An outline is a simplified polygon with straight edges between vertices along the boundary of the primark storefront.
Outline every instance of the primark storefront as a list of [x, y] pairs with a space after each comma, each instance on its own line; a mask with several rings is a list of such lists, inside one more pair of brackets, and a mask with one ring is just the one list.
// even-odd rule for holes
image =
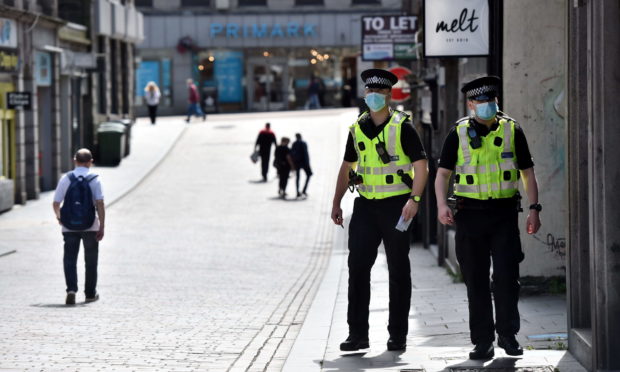
[[[137, 105], [143, 102], [144, 86], [150, 81], [156, 81], [162, 93], [159, 112], [163, 114], [183, 114], [187, 106], [186, 79], [192, 78], [200, 89], [204, 108], [209, 112], [267, 111], [303, 108], [307, 102], [309, 85], [313, 76], [318, 78], [321, 106], [332, 107], [348, 106], [355, 103], [358, 71], [367, 67], [368, 63], [362, 65], [359, 55], [361, 40], [361, 17], [369, 13], [342, 13], [234, 15], [154, 15], [145, 17], [145, 34], [149, 37], [138, 47], [139, 66], [136, 76]], [[138, 106], [137, 114], [144, 116], [146, 109]]]

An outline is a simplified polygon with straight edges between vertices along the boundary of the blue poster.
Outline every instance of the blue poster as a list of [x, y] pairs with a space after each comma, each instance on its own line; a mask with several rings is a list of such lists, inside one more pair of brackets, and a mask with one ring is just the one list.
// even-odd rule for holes
[[167, 58], [162, 60], [161, 65], [162, 63], [162, 87], [164, 91], [168, 91], [171, 87], [171, 60]]
[[217, 81], [218, 93], [218, 101], [224, 103], [242, 102], [243, 98], [243, 89], [242, 85], [243, 71], [243, 56], [242, 52], [236, 51], [221, 51], [214, 54], [215, 60], [214, 71], [214, 75]]
[[35, 81], [37, 86], [43, 86], [47, 87], [51, 86], [52, 82], [52, 58], [50, 53], [46, 52], [36, 51], [34, 56], [35, 60]]
[[160, 63], [157, 61], [142, 61], [136, 71], [136, 96], [144, 96], [144, 90], [148, 82], [153, 81], [159, 86], [160, 84]]

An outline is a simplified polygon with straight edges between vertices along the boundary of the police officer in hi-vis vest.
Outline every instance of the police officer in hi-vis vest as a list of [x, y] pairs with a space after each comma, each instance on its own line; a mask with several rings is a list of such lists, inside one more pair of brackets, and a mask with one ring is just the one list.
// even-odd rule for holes
[[[344, 352], [368, 348], [370, 285], [370, 273], [378, 252], [378, 247], [383, 240], [389, 272], [389, 338], [387, 344], [388, 350], [405, 350], [411, 294], [411, 284], [409, 255], [410, 243], [409, 229], [405, 225], [417, 214], [419, 202], [427, 180], [428, 173], [426, 155], [419, 137], [406, 113], [390, 109], [391, 88], [397, 81], [397, 77], [388, 71], [377, 69], [363, 71], [361, 76], [365, 84], [365, 99], [370, 111], [364, 112], [350, 128], [345, 154], [338, 176], [331, 217], [335, 224], [343, 226], [343, 214], [340, 204], [348, 186], [356, 187], [360, 196], [355, 199], [353, 213], [349, 226], [348, 257], [349, 278], [347, 319], [349, 327], [349, 337], [339, 346]], [[406, 222], [398, 224], [401, 218]]]
[[[439, 222], [445, 225], [456, 225], [456, 254], [467, 289], [469, 308], [469, 321], [471, 341], [475, 346], [469, 355], [470, 359], [488, 359], [494, 356], [493, 342], [497, 331], [499, 346], [509, 355], [523, 355], [523, 350], [515, 338], [520, 328], [520, 319], [517, 305], [520, 287], [519, 280], [519, 264], [524, 258], [520, 243], [518, 223], [518, 212], [520, 208], [518, 185], [521, 177], [529, 202], [527, 221], [527, 232], [534, 235], [540, 228], [539, 214], [542, 208], [538, 201], [538, 188], [531, 156], [524, 133], [515, 120], [498, 111], [497, 96], [501, 79], [493, 75], [471, 81], [463, 86], [462, 91], [467, 96], [467, 105], [471, 115], [458, 121], [446, 137], [439, 162], [435, 185]], [[446, 196], [448, 181], [454, 171], [455, 214], [448, 206]], [[492, 282], [489, 277], [491, 261], [493, 265]], [[492, 298], [495, 305], [495, 320], [494, 322]]]

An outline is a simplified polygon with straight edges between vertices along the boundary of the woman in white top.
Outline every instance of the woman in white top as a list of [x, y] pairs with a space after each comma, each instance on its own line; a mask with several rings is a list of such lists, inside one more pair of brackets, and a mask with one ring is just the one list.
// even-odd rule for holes
[[145, 86], [145, 97], [146, 103], [148, 107], [149, 115], [151, 122], [154, 126], [156, 120], [157, 110], [161, 94], [159, 89], [155, 82], [151, 81]]

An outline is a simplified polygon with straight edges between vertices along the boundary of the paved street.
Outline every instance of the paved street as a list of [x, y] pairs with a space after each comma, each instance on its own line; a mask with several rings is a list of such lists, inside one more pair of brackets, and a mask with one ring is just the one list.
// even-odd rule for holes
[[[341, 353], [337, 346], [347, 335], [346, 316], [347, 295], [346, 246], [347, 232], [329, 222], [333, 184], [345, 143], [347, 125], [354, 120], [356, 110], [322, 110], [287, 113], [266, 113], [210, 116], [207, 122], [196, 121], [186, 125], [181, 117], [162, 118], [155, 127], [140, 119], [134, 129], [131, 154], [118, 168], [95, 168], [101, 176], [108, 205], [106, 238], [100, 246], [99, 279], [100, 301], [86, 305], [80, 292], [76, 307], [64, 306], [64, 280], [62, 272], [62, 239], [51, 210], [51, 193], [0, 216], [0, 254], [17, 250], [0, 258], [0, 371], [312, 371], [413, 370], [440, 371], [445, 369], [539, 367], [579, 372], [584, 370], [564, 349], [566, 328], [566, 306], [564, 298], [556, 296], [525, 297], [521, 300], [522, 329], [518, 340], [528, 348], [523, 358], [509, 358], [497, 347], [495, 361], [484, 363], [467, 361], [469, 346], [465, 289], [438, 266], [429, 251], [416, 247], [411, 251], [413, 290], [408, 349], [404, 354], [385, 351], [388, 293], [387, 269], [382, 248], [372, 273], [371, 348], [363, 353]], [[308, 143], [314, 172], [306, 200], [277, 200], [277, 181], [272, 167], [268, 184], [260, 183], [260, 168], [249, 160], [256, 134], [269, 120], [278, 138], [301, 132]], [[348, 223], [353, 198], [348, 192], [342, 204]], [[288, 190], [293, 196], [295, 179], [291, 177]], [[83, 280], [83, 260], [80, 255], [79, 278]]]
[[[62, 237], [53, 220], [49, 196], [0, 216], [1, 250], [17, 249], [17, 252], [0, 258], [0, 320], [0, 370], [67, 370], [155, 370], [170, 371], [203, 370], [278, 370], [286, 357], [329, 257], [333, 227], [328, 221], [332, 187], [346, 134], [346, 126], [355, 118], [356, 110], [330, 110], [310, 112], [212, 116], [206, 123], [198, 121], [189, 124], [166, 159], [131, 192], [118, 201], [107, 211], [106, 237], [100, 247], [99, 270], [100, 302], [69, 307], [64, 306], [64, 280], [62, 272]], [[249, 160], [257, 132], [269, 120], [278, 138], [300, 131], [308, 142], [314, 173], [307, 200], [287, 201], [277, 200], [277, 181], [272, 167], [268, 184], [259, 183], [260, 169]], [[151, 129], [142, 120], [136, 129], [164, 131], [181, 124], [181, 118], [165, 118]], [[118, 173], [141, 149], [136, 144], [133, 154], [121, 164]], [[104, 191], [113, 189], [102, 172]], [[289, 195], [294, 194], [294, 178], [290, 178]], [[80, 256], [80, 281], [83, 277], [82, 260]]]

